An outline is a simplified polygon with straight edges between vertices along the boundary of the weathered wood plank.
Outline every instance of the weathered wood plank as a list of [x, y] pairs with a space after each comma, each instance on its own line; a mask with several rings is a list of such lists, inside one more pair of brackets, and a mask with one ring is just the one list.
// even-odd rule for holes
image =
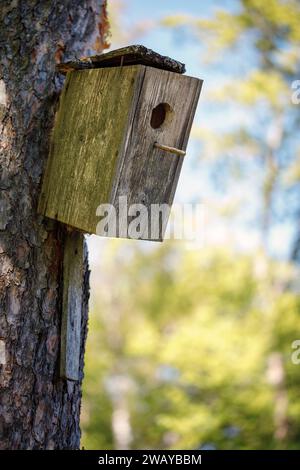
[[133, 45], [112, 51], [99, 55], [92, 56], [60, 64], [57, 65], [57, 70], [62, 73], [66, 73], [69, 71], [86, 69], [119, 66], [136, 65], [134, 64], [146, 65], [182, 74], [185, 73], [185, 64], [166, 56], [163, 56], [141, 45]]
[[45, 173], [38, 209], [42, 214], [89, 233], [95, 233], [97, 221], [96, 212], [98, 205], [109, 202], [109, 197], [120, 147], [126, 132], [126, 127], [137, 77], [137, 65], [125, 69], [121, 68], [101, 69], [71, 72], [68, 76], [60, 102], [54, 129], [48, 164]]
[[[181, 150], [185, 152], [203, 81], [195, 78], [149, 67], [144, 67], [143, 81], [138, 99], [134, 106], [135, 111], [133, 117], [129, 121], [127, 132], [127, 139], [121, 152], [117, 170], [118, 178], [114, 178], [114, 185], [111, 196], [112, 203], [117, 206], [118, 198], [126, 195], [128, 205], [142, 203], [147, 207], [149, 216], [148, 221], [148, 227], [150, 227], [150, 210], [152, 204], [172, 204], [183, 160], [182, 155], [167, 154], [164, 150], [155, 147], [155, 142]], [[153, 110], [164, 103], [165, 106], [165, 119], [161, 126], [154, 128], [150, 125]], [[162, 219], [158, 240], [162, 240], [168, 220], [168, 212]], [[148, 239], [147, 232], [141, 238]]]
[[63, 303], [62, 314], [61, 337], [60, 376], [64, 378], [75, 381], [79, 380], [79, 365], [81, 340], [80, 336], [81, 332], [81, 322], [83, 279], [83, 237], [81, 233], [74, 231], [66, 234], [65, 243], [63, 267]]

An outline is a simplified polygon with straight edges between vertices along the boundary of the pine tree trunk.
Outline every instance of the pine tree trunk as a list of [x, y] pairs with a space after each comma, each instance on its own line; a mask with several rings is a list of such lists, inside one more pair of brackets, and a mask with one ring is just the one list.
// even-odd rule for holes
[[102, 51], [105, 46], [105, 35], [107, 27], [105, 0], [68, 0], [61, 2], [54, 0], [1, 0], [0, 53], [0, 148], [1, 152], [0, 187], [1, 191], [0, 208], [0, 449], [77, 449], [80, 444], [80, 432], [79, 423], [84, 344], [87, 330], [88, 276], [87, 253], [85, 249], [85, 272], [83, 280], [82, 325], [82, 338], [79, 382], [63, 381], [59, 375], [60, 334], [62, 297], [62, 264], [65, 234], [63, 227], [56, 223], [38, 216], [36, 211], [43, 170], [47, 156], [50, 134], [57, 101], [64, 79], [55, 73], [55, 63]]

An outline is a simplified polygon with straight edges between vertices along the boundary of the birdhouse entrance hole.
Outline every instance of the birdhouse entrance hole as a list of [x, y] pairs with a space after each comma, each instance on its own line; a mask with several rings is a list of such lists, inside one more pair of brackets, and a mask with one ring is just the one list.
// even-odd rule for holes
[[161, 127], [165, 122], [168, 118], [169, 119], [172, 113], [172, 109], [169, 104], [165, 103], [161, 103], [155, 107], [152, 112], [150, 124], [153, 129], [157, 129]]

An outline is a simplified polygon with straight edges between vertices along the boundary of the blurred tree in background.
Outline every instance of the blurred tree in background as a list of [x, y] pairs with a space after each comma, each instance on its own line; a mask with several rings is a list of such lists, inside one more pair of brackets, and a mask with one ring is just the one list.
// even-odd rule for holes
[[[300, 367], [291, 362], [292, 342], [300, 337], [299, 271], [294, 261], [299, 258], [300, 232], [298, 220], [300, 212], [299, 197], [299, 108], [291, 103], [291, 84], [300, 74], [300, 6], [297, 0], [240, 0], [232, 10], [217, 9], [212, 17], [202, 19], [180, 14], [163, 19], [161, 24], [167, 27], [188, 29], [210, 60], [231, 71], [210, 98], [226, 121], [230, 109], [236, 116], [235, 122], [215, 133], [203, 126], [193, 132], [198, 139], [204, 164], [211, 167], [212, 178], [232, 186], [241, 181], [254, 181], [260, 195], [254, 223], [260, 227], [263, 239], [261, 250], [247, 255], [230, 249], [187, 249], [183, 243], [168, 242], [154, 246], [137, 242], [105, 241], [100, 264], [93, 272], [93, 298], [86, 358], [82, 423], [83, 432], [82, 443], [86, 448], [123, 449], [152, 448], [283, 449], [299, 449], [300, 429]], [[276, 261], [268, 253], [268, 234], [273, 222], [283, 223], [288, 219], [292, 220], [297, 234], [290, 262]], [[240, 201], [237, 212], [247, 212], [254, 192], [247, 195], [247, 206], [244, 199]], [[235, 66], [235, 60], [244, 66]]]
[[300, 298], [296, 292], [298, 272], [291, 265], [267, 260], [260, 252], [255, 256], [236, 256], [225, 251], [182, 251], [170, 243], [147, 253], [127, 243], [107, 243], [102, 265], [96, 274], [98, 289], [95, 295], [95, 304], [92, 310], [86, 363], [85, 400], [82, 422], [84, 431], [83, 442], [89, 448], [195, 448], [207, 445], [222, 449], [255, 448], [298, 448], [300, 433], [300, 402], [299, 398], [300, 368], [291, 363], [291, 345], [299, 329], [299, 314]]
[[[256, 214], [257, 222], [261, 226], [263, 246], [268, 249], [268, 233], [273, 221], [283, 222], [290, 219], [296, 222], [296, 236], [292, 256], [297, 259], [300, 248], [300, 207], [299, 202], [300, 158], [300, 142], [298, 132], [300, 121], [299, 107], [292, 103], [292, 82], [300, 76], [300, 4], [298, 0], [240, 0], [234, 10], [219, 9], [211, 19], [192, 18], [185, 15], [175, 15], [164, 19], [162, 24], [168, 27], [186, 27], [199, 42], [199, 46], [203, 47], [208, 61], [213, 62], [223, 68], [225, 77], [210, 97], [212, 104], [218, 103], [219, 113], [223, 113], [225, 123], [230, 115], [236, 115], [236, 122], [229, 125], [227, 129], [213, 133], [202, 124], [197, 133], [204, 147], [201, 151], [201, 158], [209, 157], [214, 160], [213, 173], [221, 172], [222, 185], [227, 175], [227, 184], [235, 184], [237, 179], [249, 180], [255, 175], [254, 186], [260, 185], [260, 203]], [[253, 193], [248, 200], [248, 206], [253, 205]], [[245, 199], [242, 203], [245, 211]]]

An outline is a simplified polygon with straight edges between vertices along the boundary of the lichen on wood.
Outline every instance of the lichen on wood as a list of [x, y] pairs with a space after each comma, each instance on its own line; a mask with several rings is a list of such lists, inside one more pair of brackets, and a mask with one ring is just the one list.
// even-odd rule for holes
[[145, 65], [181, 74], [185, 73], [185, 64], [178, 61], [167, 56], [164, 56], [142, 45], [132, 45], [105, 53], [104, 54], [81, 58], [57, 65], [57, 70], [62, 73], [66, 73], [69, 71], [119, 66], [136, 65]]

